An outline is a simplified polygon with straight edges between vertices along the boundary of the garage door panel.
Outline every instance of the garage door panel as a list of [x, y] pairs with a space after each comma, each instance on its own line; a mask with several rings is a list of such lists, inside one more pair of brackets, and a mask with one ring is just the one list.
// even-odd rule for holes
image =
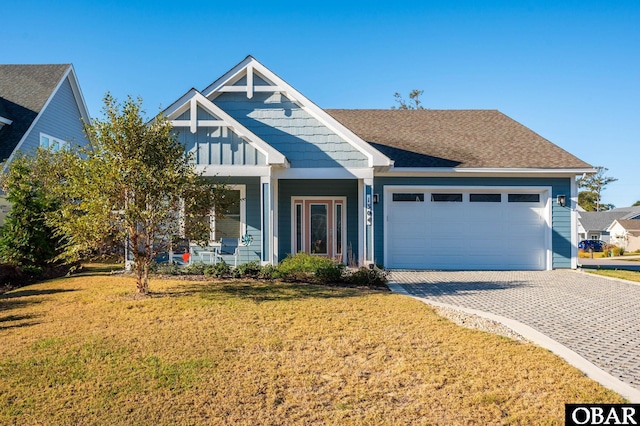
[[[470, 201], [469, 191], [463, 191], [462, 201], [431, 201], [430, 191], [425, 188], [424, 202], [395, 202], [386, 204], [388, 218], [386, 236], [387, 266], [391, 268], [478, 270], [503, 269], [546, 269], [548, 224], [545, 218], [547, 212], [542, 194], [539, 202], [508, 202], [507, 194], [514, 190], [505, 190], [500, 197], [483, 197], [494, 201], [480, 202], [477, 196], [475, 202]], [[460, 193], [460, 189], [453, 189], [450, 193]]]

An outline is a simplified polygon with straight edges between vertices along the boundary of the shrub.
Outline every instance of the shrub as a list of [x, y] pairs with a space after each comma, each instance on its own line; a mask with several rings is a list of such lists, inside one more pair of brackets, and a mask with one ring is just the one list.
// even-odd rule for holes
[[186, 275], [204, 275], [206, 266], [204, 263], [200, 262], [196, 262], [189, 265], [183, 268], [182, 269], [182, 273]]
[[388, 281], [386, 272], [376, 266], [373, 269], [362, 267], [347, 274], [346, 279], [347, 283], [358, 286], [379, 287], [385, 287]]
[[221, 260], [221, 261], [214, 265], [207, 265], [204, 270], [204, 275], [212, 276], [218, 278], [222, 278], [231, 275], [231, 269], [229, 265], [225, 262]]
[[155, 262], [152, 262], [149, 267], [149, 272], [151, 273], [163, 275], [179, 275], [181, 272], [180, 268], [174, 264], [159, 264]]
[[6, 197], [11, 204], [11, 208], [4, 225], [0, 230], [0, 260], [5, 263], [22, 267], [29, 275], [33, 272], [37, 275], [42, 274], [43, 268], [52, 265], [57, 257], [64, 242], [57, 232], [46, 221], [46, 216], [57, 212], [59, 202], [44, 187], [42, 179], [38, 176], [39, 170], [32, 159], [19, 155], [11, 164], [7, 172], [3, 174], [1, 178]]
[[278, 273], [278, 277], [290, 281], [312, 281], [314, 275], [318, 269], [323, 268], [332, 267], [335, 263], [330, 259], [318, 256], [313, 256], [306, 253], [299, 253], [293, 256], [289, 255], [277, 266]]
[[270, 264], [266, 264], [268, 265], [263, 266], [258, 274], [258, 278], [260, 279], [271, 280], [277, 277], [278, 271], [276, 267]]
[[242, 264], [236, 267], [233, 272], [234, 277], [241, 277], [258, 278], [262, 268], [258, 261], [252, 261], [247, 263]]
[[315, 281], [324, 284], [338, 283], [343, 281], [342, 280], [345, 267], [342, 263], [333, 263], [332, 265], [324, 266], [320, 267], [316, 270], [314, 275]]
[[625, 251], [624, 248], [615, 246], [610, 250], [613, 256], [621, 256], [623, 255]]

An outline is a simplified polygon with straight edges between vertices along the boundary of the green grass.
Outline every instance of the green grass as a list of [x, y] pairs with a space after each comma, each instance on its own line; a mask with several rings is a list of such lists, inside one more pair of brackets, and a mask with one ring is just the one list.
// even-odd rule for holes
[[132, 296], [136, 285], [131, 278], [102, 275], [83, 275], [20, 288], [0, 297], [0, 424], [118, 424], [155, 425], [194, 424], [510, 424], [563, 424], [564, 402], [622, 402], [621, 398], [593, 381], [546, 350], [533, 345], [458, 326], [436, 315], [431, 308], [410, 298], [385, 292], [272, 282], [195, 282], [175, 280], [151, 281], [152, 296], [140, 300]]
[[622, 279], [630, 281], [640, 282], [640, 272], [636, 271], [621, 270], [603, 269], [584, 269], [584, 271], [597, 275], [605, 276], [609, 277]]

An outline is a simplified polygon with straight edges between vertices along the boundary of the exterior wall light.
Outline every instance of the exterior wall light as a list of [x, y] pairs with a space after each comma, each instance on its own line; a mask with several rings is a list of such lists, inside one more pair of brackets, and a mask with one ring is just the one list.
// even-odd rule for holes
[[557, 198], [557, 204], [561, 207], [565, 207], [566, 203], [566, 195], [558, 195]]

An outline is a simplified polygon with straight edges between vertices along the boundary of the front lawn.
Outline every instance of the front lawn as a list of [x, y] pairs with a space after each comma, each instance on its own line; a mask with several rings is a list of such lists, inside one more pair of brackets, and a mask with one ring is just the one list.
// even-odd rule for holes
[[217, 424], [497, 424], [563, 424], [564, 402], [623, 402], [620, 397], [591, 380], [549, 352], [534, 345], [460, 327], [436, 315], [431, 308], [416, 300], [387, 292], [283, 283], [152, 280], [152, 297], [135, 300], [133, 278], [87, 274], [24, 287], [0, 296], [0, 424], [97, 424], [134, 425]]
[[640, 272], [636, 271], [624, 270], [602, 269], [582, 269], [585, 271], [592, 274], [600, 275], [609, 277], [622, 279], [630, 281], [640, 282]]

